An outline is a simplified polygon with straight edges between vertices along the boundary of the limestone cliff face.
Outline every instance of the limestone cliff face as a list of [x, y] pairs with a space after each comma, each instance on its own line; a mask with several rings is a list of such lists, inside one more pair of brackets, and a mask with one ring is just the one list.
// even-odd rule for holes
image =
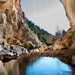
[[75, 0], [61, 0], [63, 4], [66, 11], [66, 14], [71, 24], [70, 23], [71, 27], [74, 27], [75, 25]]
[[[13, 41], [14, 40], [19, 43], [21, 42], [22, 43], [26, 43], [28, 41], [32, 41], [32, 43], [34, 39], [35, 41], [34, 45], [36, 43], [38, 43], [35, 45], [38, 45], [39, 42], [40, 43], [39, 39], [35, 37], [34, 38], [31, 36], [26, 37], [28, 36], [25, 34], [28, 30], [28, 34], [29, 32], [29, 30], [25, 28], [27, 27], [24, 26], [26, 26], [25, 22], [25, 18], [24, 14], [21, 10], [20, 4], [20, 0], [0, 0], [0, 42], [1, 44], [4, 40], [5, 39], [7, 43], [12, 44], [14, 44]], [[33, 34], [31, 33], [32, 31], [29, 33], [34, 36], [35, 36], [33, 32]], [[27, 39], [28, 38], [30, 39]], [[17, 40], [19, 41], [16, 41]]]
[[57, 50], [59, 50], [67, 48], [70, 49], [75, 49], [75, 0], [61, 0], [62, 4], [63, 3], [66, 13], [67, 16], [70, 22], [70, 24], [71, 28], [67, 31], [67, 33], [60, 38], [54, 43], [53, 48], [55, 50], [59, 49]]
[[2, 34], [4, 34], [0, 36], [4, 38], [2, 39], [8, 39], [8, 37], [15, 37], [16, 35], [16, 31], [17, 31], [19, 26], [21, 22], [21, 13], [20, 4], [20, 0], [0, 0], [0, 28], [2, 28]]

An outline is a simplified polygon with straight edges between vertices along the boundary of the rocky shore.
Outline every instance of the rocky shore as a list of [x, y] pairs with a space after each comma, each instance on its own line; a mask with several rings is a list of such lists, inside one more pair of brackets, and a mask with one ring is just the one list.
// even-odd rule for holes
[[[5, 61], [9, 61], [13, 59], [22, 58], [26, 58], [38, 56], [39, 57], [45, 56], [48, 57], [56, 57], [62, 61], [70, 64], [74, 66], [75, 66], [75, 49], [69, 49], [59, 50], [53, 51], [55, 50], [49, 49], [44, 51], [40, 51], [37, 49], [33, 50], [32, 49], [29, 53], [26, 48], [16, 45], [11, 45], [13, 46], [5, 47], [4, 48], [4, 49], [0, 51], [0, 60]], [[67, 60], [68, 61], [65, 60], [66, 58]]]
[[[75, 49], [69, 50], [70, 49], [66, 49], [62, 50], [58, 51], [59, 50], [55, 51], [51, 50], [50, 52], [50, 50], [39, 52], [33, 52], [26, 54], [27, 53], [22, 53], [20, 56], [20, 57], [27, 58], [35, 56], [42, 57], [43, 56], [52, 57], [56, 57], [64, 62], [68, 63], [74, 66], [75, 66]], [[68, 62], [66, 62], [67, 59]], [[66, 60], [65, 61], [65, 59], [66, 59]]]
[[6, 61], [10, 60], [15, 59], [20, 56], [20, 54], [24, 53], [28, 53], [27, 49], [21, 46], [16, 45], [6, 46], [2, 47], [4, 46], [0, 45], [0, 60], [5, 61]]

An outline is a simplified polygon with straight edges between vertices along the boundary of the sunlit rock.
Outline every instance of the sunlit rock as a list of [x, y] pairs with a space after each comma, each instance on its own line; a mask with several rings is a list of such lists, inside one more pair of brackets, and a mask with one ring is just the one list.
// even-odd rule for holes
[[[36, 46], [37, 46], [41, 45], [41, 43], [38, 38], [34, 33], [35, 32], [33, 32], [28, 28], [30, 27], [27, 27], [26, 23], [25, 25], [25, 15], [23, 11], [22, 13], [20, 2], [20, 0], [1, 0], [0, 3], [0, 35], [1, 33], [0, 38], [1, 40], [5, 39], [8, 44], [11, 45], [11, 44], [14, 45], [21, 45], [21, 43], [27, 43], [25, 42], [30, 41]], [[0, 41], [1, 44], [3, 41]]]
[[66, 11], [66, 14], [70, 22], [71, 27], [74, 27], [75, 25], [75, 0], [61, 0], [63, 4]]
[[66, 13], [67, 16], [70, 22], [70, 24], [71, 28], [67, 31], [67, 33], [60, 38], [54, 43], [53, 48], [54, 50], [58, 50], [56, 49], [61, 50], [66, 48], [69, 49], [75, 49], [75, 0], [61, 0], [62, 4], [63, 3]]
[[39, 46], [39, 51], [43, 51], [48, 50], [48, 46], [46, 44], [42, 44], [40, 48]]
[[37, 52], [39, 52], [39, 49], [33, 49], [35, 50], [30, 50], [30, 53]]
[[28, 53], [27, 49], [23, 47], [16, 45], [11, 45], [13, 46], [13, 50], [16, 51], [16, 52], [18, 56], [22, 53]]

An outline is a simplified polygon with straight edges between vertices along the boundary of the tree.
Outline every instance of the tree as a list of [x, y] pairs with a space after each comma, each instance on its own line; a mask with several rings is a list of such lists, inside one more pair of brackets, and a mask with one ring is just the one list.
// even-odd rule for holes
[[[36, 34], [41, 42], [46, 43], [53, 43], [54, 41], [52, 39], [54, 36], [49, 33], [43, 29], [40, 28], [40, 27], [36, 25], [31, 21], [29, 21], [26, 17], [26, 23], [31, 30]], [[50, 37], [53, 36], [52, 38]], [[51, 40], [52, 40], [52, 41], [51, 42]]]
[[56, 34], [56, 40], [61, 37], [61, 29], [60, 31], [58, 26], [56, 26], [56, 31], [55, 36]]
[[63, 28], [62, 32], [62, 36], [64, 34], [66, 34], [66, 32]]

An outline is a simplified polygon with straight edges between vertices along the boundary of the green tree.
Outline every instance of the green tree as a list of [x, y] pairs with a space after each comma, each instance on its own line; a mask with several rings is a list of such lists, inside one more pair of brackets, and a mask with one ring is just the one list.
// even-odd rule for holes
[[[42, 30], [39, 26], [35, 25], [32, 21], [29, 21], [26, 17], [26, 22], [28, 26], [38, 37], [41, 42], [49, 44], [47, 43], [54, 43], [53, 39], [55, 38], [53, 38], [55, 36], [52, 35], [43, 29]], [[53, 36], [52, 38], [51, 35], [52, 36]]]

